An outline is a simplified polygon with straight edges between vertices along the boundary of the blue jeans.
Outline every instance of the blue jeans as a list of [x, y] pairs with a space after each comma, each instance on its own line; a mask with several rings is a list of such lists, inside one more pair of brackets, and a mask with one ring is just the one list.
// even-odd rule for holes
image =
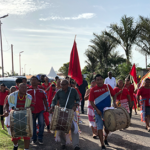
[[[102, 117], [97, 114], [96, 110], [94, 110], [95, 116], [95, 121], [97, 126], [97, 130], [102, 130], [103, 128], [103, 122]], [[102, 116], [103, 116], [103, 115], [102, 114]]]
[[44, 126], [44, 116], [43, 115], [44, 111], [40, 111], [42, 112], [36, 114], [32, 114], [33, 116], [33, 135], [32, 140], [35, 141], [37, 140], [37, 133], [36, 122], [37, 117], [38, 119], [39, 131], [38, 136], [38, 140], [43, 140]]

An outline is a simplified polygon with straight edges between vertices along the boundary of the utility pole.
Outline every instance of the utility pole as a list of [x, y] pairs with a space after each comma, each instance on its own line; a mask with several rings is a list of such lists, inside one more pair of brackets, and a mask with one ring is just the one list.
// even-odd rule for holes
[[13, 45], [11, 43], [11, 47], [12, 59], [12, 74], [14, 77], [14, 65], [13, 52]]
[[[4, 77], [4, 68], [3, 59], [3, 55], [2, 42], [2, 38], [1, 25], [2, 24], [0, 19], [0, 36], [1, 48], [1, 56], [2, 70], [2, 77]], [[0, 18], [1, 19], [7, 17], [8, 15], [8, 14], [1, 17]]]
[[1, 42], [0, 40], [1, 44], [1, 58], [2, 70], [2, 77], [4, 77], [4, 68], [3, 59], [3, 55], [2, 42], [2, 38], [1, 25], [2, 24], [0, 19], [0, 32]]
[[21, 75], [21, 53], [25, 52], [23, 51], [22, 50], [19, 54], [19, 59], [20, 71], [20, 77]]
[[147, 53], [145, 56], [146, 66], [146, 70], [147, 68]]

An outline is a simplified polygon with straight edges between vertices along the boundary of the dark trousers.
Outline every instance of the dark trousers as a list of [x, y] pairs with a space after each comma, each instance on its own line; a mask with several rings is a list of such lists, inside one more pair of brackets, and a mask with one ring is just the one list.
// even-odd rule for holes
[[[0, 105], [0, 115], [4, 115], [3, 114], [3, 105]], [[1, 116], [1, 121], [5, 120], [4, 119], [3, 116]]]
[[131, 101], [130, 113], [129, 114], [131, 119], [132, 115], [132, 110], [134, 103], [134, 101]]
[[84, 95], [82, 95], [81, 108], [82, 113], [84, 113], [84, 106], [85, 100], [84, 99]]

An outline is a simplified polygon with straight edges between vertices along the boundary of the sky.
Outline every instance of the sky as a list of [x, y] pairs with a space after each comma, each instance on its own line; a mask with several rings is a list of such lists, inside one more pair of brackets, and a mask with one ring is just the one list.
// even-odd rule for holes
[[[11, 44], [13, 44], [14, 56], [14, 68], [15, 72], [19, 73], [19, 52], [24, 51], [21, 55], [21, 67], [23, 71], [27, 74], [34, 74], [43, 73], [47, 74], [53, 66], [55, 71], [58, 71], [61, 66], [65, 63], [69, 62], [71, 50], [72, 48], [75, 35], [76, 35], [76, 39], [80, 62], [82, 70], [86, 64], [85, 62], [86, 58], [84, 53], [90, 44], [90, 40], [94, 38], [93, 33], [100, 34], [105, 30], [109, 30], [109, 25], [112, 23], [117, 23], [119, 26], [121, 17], [125, 15], [134, 17], [136, 22], [139, 15], [147, 17], [150, 17], [150, 1], [148, 0], [140, 1], [142, 0], [128, 0], [124, 1], [116, 0], [74, 0], [0, 0], [0, 17], [8, 13], [9, 15], [7, 18], [1, 19], [2, 23], [2, 32], [4, 63], [4, 71], [9, 73], [12, 69], [11, 58]], [[145, 67], [145, 56], [141, 55], [136, 49], [134, 45], [132, 55], [132, 63], [136, 63], [140, 67]], [[117, 51], [125, 56], [124, 50], [118, 46]], [[148, 63], [150, 63], [150, 58], [148, 58]]]

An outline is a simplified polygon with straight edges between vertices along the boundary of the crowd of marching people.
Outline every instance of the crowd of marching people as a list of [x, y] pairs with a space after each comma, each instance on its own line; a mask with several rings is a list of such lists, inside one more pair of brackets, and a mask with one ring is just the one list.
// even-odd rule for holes
[[[108, 72], [108, 77], [104, 80], [102, 76], [98, 73], [95, 77], [91, 82], [90, 87], [88, 87], [87, 81], [83, 78], [83, 83], [79, 86], [76, 82], [68, 77], [61, 81], [58, 76], [51, 83], [48, 77], [41, 76], [41, 81], [36, 76], [32, 76], [30, 80], [31, 85], [27, 84], [27, 78], [18, 78], [16, 81], [16, 86], [12, 86], [9, 90], [4, 84], [1, 84], [0, 89], [0, 110], [2, 130], [4, 130], [4, 124], [6, 125], [9, 134], [12, 135], [10, 128], [10, 112], [14, 110], [17, 111], [23, 110], [29, 108], [32, 110], [33, 132], [32, 141], [30, 141], [30, 136], [23, 137], [24, 141], [24, 149], [28, 150], [30, 144], [37, 144], [37, 142], [42, 145], [43, 143], [43, 136], [45, 126], [50, 134], [50, 127], [53, 113], [56, 107], [54, 106], [58, 106], [62, 108], [66, 107], [68, 110], [70, 109], [74, 111], [74, 117], [72, 122], [71, 129], [67, 134], [62, 131], [55, 131], [55, 140], [60, 141], [62, 145], [61, 149], [66, 149], [66, 143], [68, 144], [72, 143], [74, 150], [79, 150], [79, 135], [81, 132], [78, 124], [83, 122], [80, 118], [80, 113], [85, 114], [84, 105], [87, 100], [87, 113], [89, 121], [89, 125], [91, 128], [93, 135], [91, 136], [95, 139], [100, 139], [101, 146], [102, 150], [105, 150], [109, 144], [107, 138], [109, 131], [108, 129], [104, 127], [104, 123], [103, 119], [104, 113], [104, 109], [102, 106], [106, 107], [110, 107], [112, 103], [114, 108], [120, 107], [124, 107], [129, 114], [130, 118], [132, 118], [132, 110], [135, 109], [135, 115], [137, 115], [136, 107], [140, 107], [141, 111], [141, 120], [146, 123], [146, 130], [150, 133], [150, 128], [149, 124], [150, 120], [150, 79], [146, 78], [143, 85], [141, 86], [140, 78], [137, 77], [138, 84], [136, 89], [133, 84], [132, 85], [129, 75], [124, 81], [120, 79], [116, 81], [111, 72]], [[14, 150], [18, 150], [18, 141], [21, 137], [12, 137], [12, 141], [14, 145]]]

